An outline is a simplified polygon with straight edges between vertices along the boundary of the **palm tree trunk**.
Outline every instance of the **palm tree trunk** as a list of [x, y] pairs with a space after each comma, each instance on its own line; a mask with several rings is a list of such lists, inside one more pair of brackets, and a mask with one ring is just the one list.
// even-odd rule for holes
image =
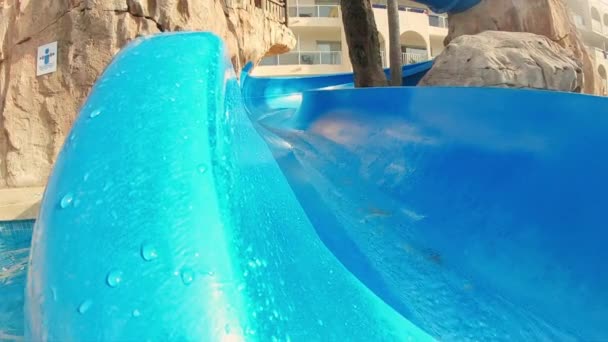
[[390, 85], [395, 86], [402, 86], [402, 67], [403, 63], [400, 42], [399, 13], [397, 0], [388, 0], [387, 3], [388, 25], [389, 29], [389, 44], [390, 66]]
[[378, 34], [371, 5], [370, 0], [341, 0], [340, 2], [343, 22], [346, 38], [349, 49], [349, 54], [354, 73], [354, 82], [356, 87], [364, 87], [385, 86], [387, 83], [386, 77], [383, 71]]

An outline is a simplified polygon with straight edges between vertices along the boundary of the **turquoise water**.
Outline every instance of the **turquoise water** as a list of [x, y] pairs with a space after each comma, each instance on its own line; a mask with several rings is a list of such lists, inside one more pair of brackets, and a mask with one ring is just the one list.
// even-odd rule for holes
[[23, 311], [24, 287], [26, 276], [26, 269], [34, 221], [32, 220], [23, 221], [0, 222], [0, 341], [15, 341], [22, 340], [23, 332]]

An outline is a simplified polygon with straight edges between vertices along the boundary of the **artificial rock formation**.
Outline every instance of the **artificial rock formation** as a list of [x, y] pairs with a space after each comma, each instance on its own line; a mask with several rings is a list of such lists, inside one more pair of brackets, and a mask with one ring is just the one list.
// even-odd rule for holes
[[596, 73], [592, 60], [584, 46], [570, 17], [566, 6], [562, 0], [482, 0], [479, 4], [467, 11], [449, 15], [449, 33], [445, 40], [446, 45], [459, 36], [477, 34], [487, 30], [517, 32], [527, 32], [545, 36], [568, 51], [581, 62], [584, 76], [582, 91], [591, 94], [601, 94], [599, 77]]
[[464, 35], [453, 40], [436, 60], [434, 66], [421, 81], [421, 85], [447, 85], [470, 86], [507, 87], [545, 89], [574, 92], [580, 92], [583, 82], [582, 68], [577, 59], [568, 51], [544, 36], [519, 32], [487, 31], [476, 35]]
[[[231, 5], [236, 2], [227, 0], [0, 0], [0, 188], [44, 185], [56, 156], [80, 106], [94, 82], [118, 50], [137, 36], [167, 31], [191, 30], [211, 31], [224, 38], [236, 68], [248, 61], [257, 61], [265, 55], [285, 52], [295, 46], [295, 38], [289, 29], [253, 5], [253, 1], [238, 1], [238, 8]], [[56, 73], [36, 77], [36, 64], [37, 46], [58, 41], [58, 68]]]

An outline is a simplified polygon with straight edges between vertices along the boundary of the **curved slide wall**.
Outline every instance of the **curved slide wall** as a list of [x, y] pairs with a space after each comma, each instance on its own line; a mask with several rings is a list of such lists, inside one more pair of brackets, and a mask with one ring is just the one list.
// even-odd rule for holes
[[608, 190], [608, 159], [593, 152], [608, 145], [604, 131], [608, 126], [608, 98], [543, 91], [503, 89], [421, 87], [305, 91], [300, 109], [264, 116], [259, 128], [321, 239], [353, 274], [403, 315], [434, 336], [452, 340], [553, 340], [605, 340], [608, 335], [605, 322], [608, 312], [608, 276], [603, 263], [608, 254], [604, 247], [608, 236], [603, 220], [608, 202], [602, 194]]
[[431, 340], [429, 336], [384, 302], [347, 270], [320, 240], [268, 149], [244, 112], [238, 86], [220, 39], [208, 33], [164, 35], [135, 42], [119, 54], [100, 78], [79, 115], [57, 161], [48, 184], [34, 234], [26, 295], [27, 340], [84, 341], [106, 340], [203, 341], [236, 340], [258, 341]]
[[208, 33], [182, 33], [137, 40], [119, 54], [96, 84], [65, 143], [48, 184], [34, 234], [26, 296], [27, 340], [260, 340], [303, 341], [506, 340], [603, 340], [607, 339], [608, 277], [603, 262], [608, 256], [605, 222], [608, 158], [600, 151], [608, 145], [607, 99], [593, 96], [524, 90], [464, 88], [393, 88], [314, 90], [302, 91], [301, 105], [258, 112], [267, 98], [243, 98], [219, 39]]

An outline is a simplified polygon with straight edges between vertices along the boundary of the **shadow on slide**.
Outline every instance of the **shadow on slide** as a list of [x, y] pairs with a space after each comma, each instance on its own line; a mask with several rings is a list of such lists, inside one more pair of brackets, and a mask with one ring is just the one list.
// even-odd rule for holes
[[[604, 340], [608, 338], [608, 276], [604, 262], [608, 257], [606, 224], [608, 156], [600, 151], [608, 145], [608, 99], [593, 96], [526, 90], [467, 88], [386, 88], [314, 90], [333, 86], [332, 82], [303, 87], [301, 78], [278, 80], [245, 78], [239, 86], [219, 38], [207, 33], [179, 33], [137, 40], [121, 52], [96, 83], [63, 147], [49, 181], [33, 237], [26, 293], [26, 340], [166, 340], [329, 341]], [[293, 92], [301, 94], [297, 105], [268, 102]]]

